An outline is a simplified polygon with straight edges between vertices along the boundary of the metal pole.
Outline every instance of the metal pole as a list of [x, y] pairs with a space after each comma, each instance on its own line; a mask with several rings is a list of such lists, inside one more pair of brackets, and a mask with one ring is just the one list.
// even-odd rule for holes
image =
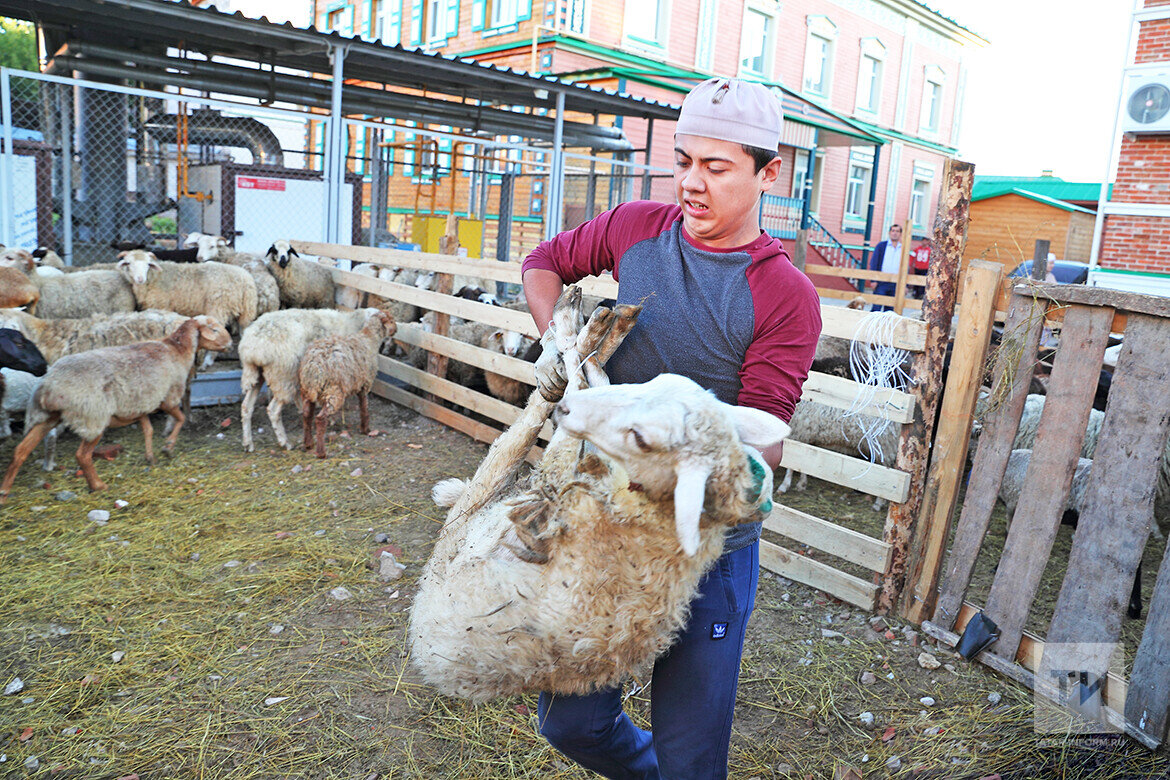
[[73, 117], [71, 96], [72, 91], [60, 85], [58, 92], [61, 145], [62, 174], [61, 178], [62, 192], [62, 258], [67, 265], [73, 265], [73, 227], [72, 222], [73, 200], [73, 154], [72, 149]]
[[556, 101], [556, 112], [552, 153], [552, 165], [550, 173], [549, 193], [545, 224], [545, 239], [550, 240], [560, 232], [562, 221], [562, 206], [564, 179], [564, 151], [562, 147], [564, 115], [565, 95], [563, 91], [558, 91]]
[[14, 211], [14, 173], [11, 95], [10, 72], [8, 68], [0, 67], [0, 120], [3, 124], [3, 151], [0, 155], [0, 179], [4, 185], [0, 190], [0, 243], [11, 245], [15, 244], [13, 223]]
[[340, 207], [344, 181], [344, 154], [341, 141], [344, 122], [342, 118], [342, 95], [344, 64], [347, 47], [341, 46], [331, 46], [329, 53], [333, 65], [330, 115], [325, 147], [325, 159], [323, 167], [323, 176], [326, 189], [324, 211], [324, 239], [326, 243], [338, 243], [339, 237]]
[[872, 230], [875, 208], [879, 169], [881, 145], [874, 144], [874, 148], [869, 197], [867, 209], [865, 233], [863, 242], [862, 267], [867, 269], [869, 252], [868, 246], [872, 236]]
[[645, 169], [643, 173], [641, 199], [644, 200], [649, 200], [651, 196], [651, 181], [650, 173], [652, 140], [653, 136], [654, 118], [647, 119], [647, 131], [645, 145], [644, 157]]

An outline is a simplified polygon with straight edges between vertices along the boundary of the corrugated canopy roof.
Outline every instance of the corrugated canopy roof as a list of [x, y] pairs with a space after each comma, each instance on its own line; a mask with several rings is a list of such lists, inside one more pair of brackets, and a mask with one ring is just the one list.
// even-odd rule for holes
[[[283, 86], [270, 79], [269, 99], [316, 104], [297, 100], [295, 74], [281, 73], [280, 68], [331, 75], [330, 51], [340, 46], [346, 47], [344, 77], [388, 86], [393, 92], [346, 86], [343, 104], [347, 113], [375, 114], [370, 108], [385, 106], [387, 116], [451, 125], [462, 129], [548, 140], [552, 138], [553, 117], [515, 113], [510, 107], [554, 110], [558, 91], [565, 93], [565, 110], [585, 114], [604, 114], [674, 120], [679, 107], [541, 76], [536, 76], [477, 62], [296, 27], [165, 0], [0, 0], [0, 15], [30, 20], [42, 25], [50, 51], [67, 67], [113, 78], [129, 67], [140, 80], [157, 84], [182, 83], [185, 74], [174, 74], [174, 68], [186, 69], [186, 87], [205, 80], [209, 91], [231, 93], [230, 85], [245, 87], [277, 67]], [[620, 131], [579, 122], [565, 122], [565, 144], [620, 149]], [[225, 65], [167, 57], [168, 48], [255, 63], [267, 70]], [[322, 79], [300, 77], [300, 86], [311, 92], [322, 87]]]
[[976, 176], [973, 185], [972, 202], [1001, 195], [1016, 190], [1023, 190], [1054, 200], [1077, 203], [1098, 202], [1101, 186], [1101, 182], [1067, 182], [1055, 176], [1027, 177], [986, 176]]

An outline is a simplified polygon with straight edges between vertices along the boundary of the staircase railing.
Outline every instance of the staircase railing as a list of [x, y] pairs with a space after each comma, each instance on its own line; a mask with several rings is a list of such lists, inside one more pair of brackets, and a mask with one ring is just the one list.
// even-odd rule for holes
[[862, 268], [862, 260], [851, 252], [818, 221], [810, 216], [809, 242], [830, 265], [847, 268]]

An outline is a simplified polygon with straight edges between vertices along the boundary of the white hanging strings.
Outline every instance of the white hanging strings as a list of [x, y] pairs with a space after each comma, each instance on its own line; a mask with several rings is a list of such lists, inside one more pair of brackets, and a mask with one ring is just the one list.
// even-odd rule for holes
[[[909, 355], [908, 351], [890, 346], [901, 316], [891, 311], [870, 312], [859, 321], [850, 344], [849, 366], [851, 375], [861, 387], [850, 408], [842, 417], [842, 426], [849, 420], [862, 432], [857, 449], [871, 463], [885, 463], [885, 454], [880, 443], [883, 436], [894, 422], [885, 418], [863, 413], [862, 410], [870, 406], [879, 390], [892, 388], [903, 392], [910, 383], [910, 378], [903, 368]], [[858, 477], [868, 472], [867, 468]]]

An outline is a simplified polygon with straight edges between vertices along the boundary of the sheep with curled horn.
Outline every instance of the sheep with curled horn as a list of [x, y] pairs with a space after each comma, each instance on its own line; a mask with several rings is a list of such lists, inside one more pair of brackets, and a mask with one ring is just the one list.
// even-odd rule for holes
[[[597, 310], [580, 330], [580, 289], [570, 288], [556, 306], [553, 337], [564, 358], [570, 385], [554, 414], [559, 427], [532, 476], [515, 484], [515, 471], [554, 406], [535, 390], [516, 423], [495, 442], [470, 483], [450, 479], [435, 486], [435, 500], [452, 506], [421, 580], [410, 617], [411, 659], [426, 681], [444, 693], [476, 700], [539, 690], [577, 695], [610, 686], [648, 668], [685, 626], [700, 579], [721, 554], [728, 527], [759, 519], [771, 491], [770, 472], [752, 447], [766, 448], [785, 438], [788, 426], [765, 412], [724, 404], [689, 379], [667, 373], [641, 385], [609, 385], [601, 367], [634, 323], [640, 306]], [[591, 386], [582, 390], [578, 366]]]

